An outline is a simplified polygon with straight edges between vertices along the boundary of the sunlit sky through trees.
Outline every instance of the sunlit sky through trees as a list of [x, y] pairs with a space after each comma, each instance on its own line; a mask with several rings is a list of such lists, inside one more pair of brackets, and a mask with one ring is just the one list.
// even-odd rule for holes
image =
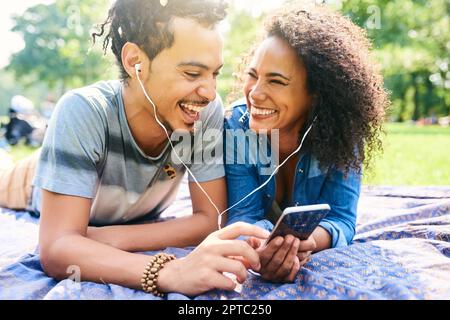
[[[53, 2], [53, 0], [19, 0], [21, 1], [5, 2], [1, 2], [0, 7], [0, 38], [8, 44], [0, 52], [0, 69], [8, 64], [10, 55], [23, 49], [24, 44], [19, 34], [16, 34], [10, 31], [13, 25], [13, 22], [11, 16], [16, 14], [20, 15], [29, 7], [39, 4], [49, 4]], [[274, 9], [282, 5], [283, 0], [231, 0], [232, 5], [239, 9], [244, 9], [249, 11], [254, 16], [259, 16], [262, 12], [266, 12]], [[226, 30], [226, 23], [223, 28]]]

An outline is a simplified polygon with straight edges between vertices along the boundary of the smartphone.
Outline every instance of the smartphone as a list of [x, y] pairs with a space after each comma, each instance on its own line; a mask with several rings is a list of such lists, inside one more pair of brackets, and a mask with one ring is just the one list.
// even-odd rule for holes
[[279, 236], [284, 237], [290, 234], [303, 241], [308, 239], [320, 223], [327, 215], [331, 209], [328, 204], [320, 204], [317, 205], [293, 207], [285, 209], [282, 215], [279, 219], [265, 244], [269, 244], [270, 241]]

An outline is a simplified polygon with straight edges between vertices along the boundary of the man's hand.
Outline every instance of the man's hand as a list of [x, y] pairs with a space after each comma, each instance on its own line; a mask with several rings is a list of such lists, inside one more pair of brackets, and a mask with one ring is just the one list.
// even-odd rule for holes
[[161, 270], [158, 282], [159, 289], [163, 292], [180, 292], [190, 296], [194, 296], [214, 289], [227, 290], [234, 290], [237, 284], [223, 274], [228, 273], [235, 275], [239, 283], [243, 283], [246, 279], [248, 275], [246, 264], [255, 270], [259, 270], [261, 265], [258, 253], [245, 241], [235, 240], [241, 236], [251, 236], [261, 239], [265, 239], [269, 236], [269, 232], [258, 227], [243, 223], [237, 223], [212, 234], [190, 254], [186, 258], [170, 262]]
[[284, 238], [280, 237], [275, 238], [266, 246], [264, 246], [260, 239], [253, 238], [249, 238], [248, 243], [259, 253], [261, 264], [261, 268], [259, 272], [263, 279], [273, 282], [293, 282], [301, 268], [308, 263], [311, 259], [312, 252], [316, 249], [316, 243], [313, 236], [303, 242], [291, 235], [289, 235]]

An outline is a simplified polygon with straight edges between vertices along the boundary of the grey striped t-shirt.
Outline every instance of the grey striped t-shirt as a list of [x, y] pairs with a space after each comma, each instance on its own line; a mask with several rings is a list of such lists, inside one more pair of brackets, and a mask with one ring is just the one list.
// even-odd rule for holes
[[[179, 187], [185, 174], [185, 169], [173, 155], [173, 151], [169, 145], [158, 158], [147, 157], [134, 140], [127, 122], [122, 96], [122, 83], [118, 81], [99, 82], [99, 83], [69, 92], [58, 102], [47, 132], [35, 178], [31, 209], [39, 214], [41, 207], [41, 189], [60, 194], [93, 199], [90, 220], [90, 224], [101, 225], [124, 223], [149, 215], [156, 216], [168, 208], [175, 198]], [[200, 153], [213, 154], [213, 160], [209, 159], [208, 163], [191, 162], [190, 169], [199, 182], [211, 181], [225, 176], [222, 157], [222, 136], [224, 116], [222, 103], [219, 97], [201, 113], [201, 119], [196, 125], [200, 124], [202, 128], [195, 131], [196, 135], [206, 129], [215, 129], [219, 134], [212, 140], [210, 135], [206, 138], [192, 139], [193, 153], [184, 155], [183, 161], [188, 161], [193, 158], [193, 154]], [[175, 179], [163, 169], [169, 164], [177, 173]]]

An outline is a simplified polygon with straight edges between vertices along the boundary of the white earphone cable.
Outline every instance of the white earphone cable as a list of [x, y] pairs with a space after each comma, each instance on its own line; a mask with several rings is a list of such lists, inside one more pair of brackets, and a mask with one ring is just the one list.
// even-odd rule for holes
[[[254, 190], [241, 200], [223, 212], [219, 215], [219, 225], [221, 225], [222, 219], [223, 214], [224, 214], [237, 206], [243, 202], [251, 196], [266, 186], [270, 181], [287, 162], [295, 155], [300, 151], [302, 147], [307, 136], [312, 129], [313, 125], [312, 124], [306, 132], [303, 138], [299, 147], [278, 166], [276, 167], [274, 171], [266, 181], [266, 182], [259, 187]], [[315, 121], [314, 119], [313, 124]]]
[[149, 96], [141, 80], [139, 75], [140, 69], [139, 70], [137, 66], [136, 68], [137, 78], [145, 96], [147, 99], [151, 104], [154, 110], [155, 118], [157, 122], [163, 129], [166, 134], [167, 137], [170, 145], [175, 155], [180, 163], [184, 166], [195, 182], [200, 189], [205, 195], [216, 210], [219, 215], [220, 211], [212, 200], [208, 194], [200, 184], [196, 178], [188, 167], [181, 159], [176, 151], [169, 134], [168, 131], [158, 118], [156, 106], [152, 100]]
[[163, 129], [168, 139], [170, 145], [174, 153], [178, 160], [186, 169], [202, 192], [203, 192], [209, 201], [214, 207], [218, 214], [218, 224], [219, 230], [222, 229], [222, 216], [229, 211], [237, 206], [243, 202], [251, 196], [266, 186], [270, 181], [287, 162], [296, 154], [300, 151], [302, 147], [307, 136], [311, 130], [315, 121], [316, 121], [317, 117], [314, 119], [313, 123], [306, 132], [302, 140], [300, 145], [283, 163], [276, 167], [276, 168], [266, 182], [231, 207], [220, 213], [220, 211], [216, 205], [212, 200], [208, 194], [201, 185], [188, 167], [181, 159], [176, 151], [169, 134], [168, 131], [158, 118], [157, 114], [157, 110], [156, 106], [152, 100], [149, 96], [141, 80], [139, 75], [140, 71], [140, 65], [138, 64], [135, 66], [137, 78], [140, 85], [146, 98], [151, 104], [154, 110], [155, 118], [157, 122]]

